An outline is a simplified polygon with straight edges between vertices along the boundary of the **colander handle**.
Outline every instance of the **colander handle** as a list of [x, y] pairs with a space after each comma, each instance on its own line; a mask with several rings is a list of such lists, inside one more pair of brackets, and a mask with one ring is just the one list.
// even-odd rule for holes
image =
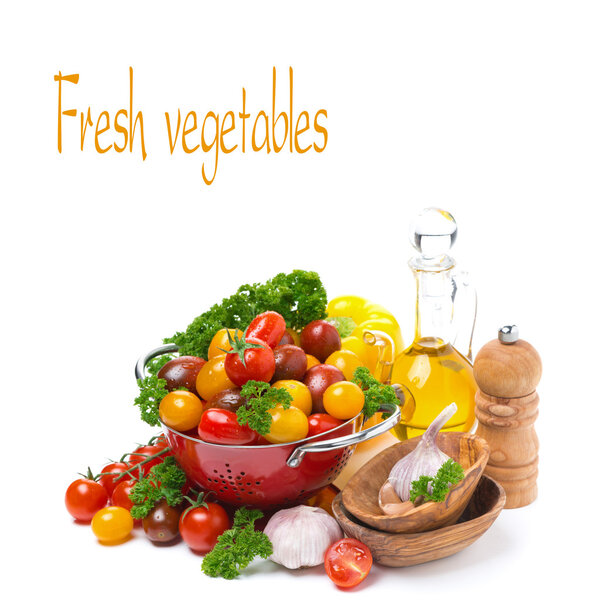
[[175, 344], [167, 344], [158, 347], [145, 354], [140, 357], [135, 366], [135, 375], [136, 379], [142, 379], [148, 375], [146, 368], [148, 363], [155, 358], [162, 355], [178, 352], [179, 347]]
[[292, 452], [287, 460], [287, 465], [293, 468], [297, 468], [301, 463], [304, 457], [307, 452], [322, 452], [334, 450], [347, 447], [373, 438], [391, 429], [400, 420], [401, 414], [401, 407], [396, 405], [384, 404], [378, 409], [392, 414], [388, 418], [377, 424], [362, 431], [341, 437], [312, 443], [301, 446], [297, 448]]

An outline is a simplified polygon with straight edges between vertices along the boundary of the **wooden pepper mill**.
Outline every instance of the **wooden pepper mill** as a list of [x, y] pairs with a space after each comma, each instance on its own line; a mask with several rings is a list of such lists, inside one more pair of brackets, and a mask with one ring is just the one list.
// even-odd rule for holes
[[538, 412], [539, 397], [535, 389], [541, 379], [542, 367], [540, 356], [533, 346], [523, 340], [519, 340], [517, 326], [504, 326], [499, 330], [498, 339], [485, 344], [475, 358], [473, 373], [479, 388], [475, 397], [475, 413], [479, 422], [477, 434], [486, 439], [490, 447], [490, 457], [484, 473], [503, 485], [506, 493], [506, 508], [516, 508], [531, 504], [537, 496], [538, 453], [539, 443], [534, 427]]

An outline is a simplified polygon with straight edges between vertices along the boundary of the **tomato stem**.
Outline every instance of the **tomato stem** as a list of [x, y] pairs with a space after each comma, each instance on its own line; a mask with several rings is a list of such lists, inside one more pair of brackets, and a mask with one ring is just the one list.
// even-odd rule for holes
[[[140, 469], [140, 475], [141, 473], [141, 468], [143, 465], [148, 463], [160, 456], [170, 451], [170, 448], [166, 447], [157, 453], [150, 456], [138, 463], [137, 463], [130, 468], [120, 474], [114, 481], [117, 481], [121, 479], [126, 475], [131, 474], [136, 469]], [[132, 453], [126, 456], [133, 456], [137, 453]], [[137, 455], [140, 455], [139, 452]]]

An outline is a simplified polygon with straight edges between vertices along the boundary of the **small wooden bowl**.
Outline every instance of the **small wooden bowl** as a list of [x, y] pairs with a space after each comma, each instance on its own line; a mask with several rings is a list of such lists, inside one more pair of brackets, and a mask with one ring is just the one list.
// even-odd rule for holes
[[375, 530], [360, 524], [343, 506], [343, 494], [338, 494], [332, 504], [334, 515], [346, 534], [363, 542], [369, 547], [375, 561], [387, 566], [402, 567], [420, 564], [449, 556], [458, 552], [471, 544], [487, 531], [495, 520], [505, 504], [506, 495], [502, 487], [492, 479], [484, 475], [481, 479], [458, 523], [438, 530], [420, 533], [408, 534], [388, 533]]
[[437, 437], [438, 447], [451, 458], [460, 463], [466, 473], [463, 480], [451, 488], [444, 502], [427, 502], [403, 515], [393, 516], [384, 514], [378, 503], [379, 491], [396, 462], [411, 452], [422, 438], [413, 438], [390, 447], [378, 454], [357, 471], [347, 484], [342, 493], [343, 504], [346, 510], [359, 520], [378, 530], [395, 533], [416, 533], [428, 531], [456, 523], [474, 492], [489, 458], [489, 448], [486, 441], [481, 437], [458, 432], [440, 432]]

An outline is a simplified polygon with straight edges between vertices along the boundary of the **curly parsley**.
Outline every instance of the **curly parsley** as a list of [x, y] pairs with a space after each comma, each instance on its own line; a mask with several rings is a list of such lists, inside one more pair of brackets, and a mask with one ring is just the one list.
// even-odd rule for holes
[[233, 527], [225, 532], [219, 537], [215, 546], [204, 558], [202, 564], [202, 571], [210, 577], [222, 577], [226, 579], [232, 579], [239, 575], [240, 571], [247, 567], [255, 557], [259, 556], [266, 559], [274, 552], [272, 544], [267, 535], [260, 531], [255, 531], [254, 526], [255, 521], [263, 516], [262, 512], [256, 509], [249, 509], [243, 506], [235, 512]]
[[[364, 391], [365, 401], [363, 411], [365, 420], [374, 415], [382, 404], [391, 404], [399, 405], [399, 400], [392, 386], [383, 384], [374, 377], [366, 367], [358, 367], [354, 372], [353, 383], [357, 384]], [[383, 416], [389, 416], [389, 413], [384, 413]]]
[[187, 480], [184, 472], [177, 464], [174, 457], [168, 455], [163, 462], [152, 467], [148, 475], [139, 480], [133, 487], [130, 494], [130, 499], [134, 505], [130, 511], [133, 518], [140, 519], [146, 517], [160, 500], [164, 498], [169, 506], [175, 506], [183, 502], [182, 490]]
[[242, 388], [240, 394], [247, 401], [245, 406], [241, 406], [237, 411], [237, 420], [240, 425], [246, 425], [261, 435], [269, 434], [272, 421], [272, 416], [268, 411], [281, 404], [286, 410], [291, 407], [292, 397], [288, 391], [282, 388], [272, 388], [269, 383], [259, 381], [249, 380]]
[[460, 464], [449, 458], [438, 470], [435, 477], [426, 476], [424, 475], [411, 482], [410, 501], [414, 502], [421, 497], [423, 502], [429, 501], [440, 502], [444, 501], [451, 485], [458, 483], [464, 478], [464, 470]]
[[136, 381], [141, 393], [134, 399], [134, 405], [139, 407], [142, 420], [152, 426], [156, 426], [160, 424], [159, 417], [159, 408], [160, 402], [168, 393], [165, 380], [158, 378], [157, 374], [163, 366], [174, 357], [169, 354], [154, 359], [148, 363], [147, 368], [149, 375]]

